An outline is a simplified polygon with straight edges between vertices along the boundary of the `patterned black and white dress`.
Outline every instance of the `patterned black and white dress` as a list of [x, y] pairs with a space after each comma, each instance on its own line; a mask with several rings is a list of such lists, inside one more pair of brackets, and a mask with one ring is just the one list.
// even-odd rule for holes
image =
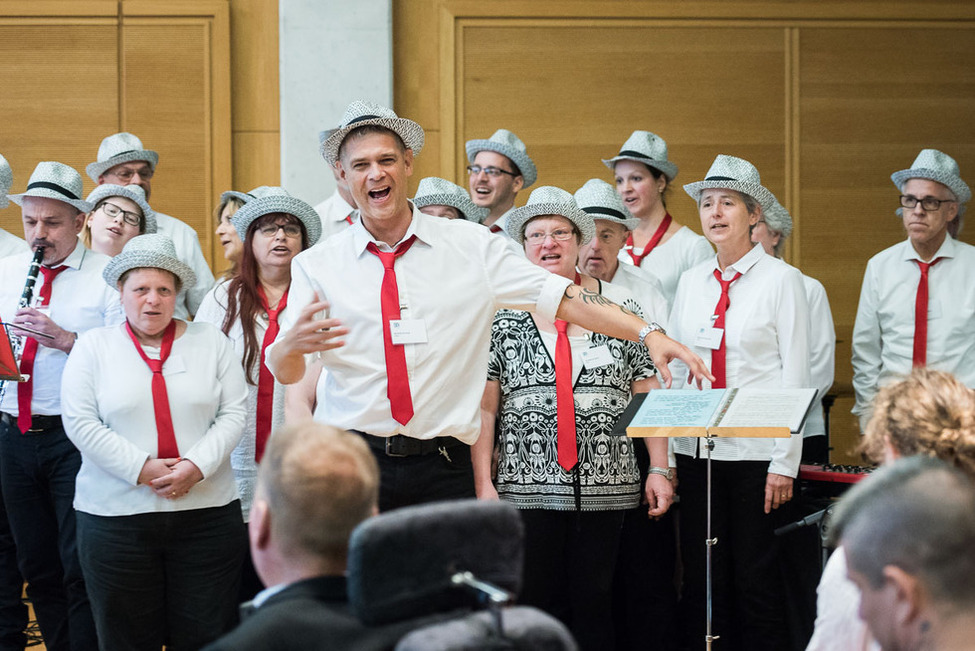
[[[578, 450], [578, 464], [571, 473], [560, 467], [557, 457], [557, 414], [554, 360], [542, 337], [550, 337], [553, 346], [556, 334], [539, 332], [530, 312], [499, 310], [494, 318], [487, 380], [499, 381], [501, 392], [498, 433], [500, 444], [500, 455], [496, 486], [500, 498], [521, 509], [573, 510], [577, 508], [584, 511], [621, 510], [636, 507], [641, 497], [640, 478], [630, 438], [611, 436], [612, 428], [630, 400], [632, 382], [654, 376], [654, 367], [645, 346], [595, 333], [581, 337], [571, 337]], [[614, 361], [600, 366], [576, 364], [582, 348], [598, 348], [607, 347]]]

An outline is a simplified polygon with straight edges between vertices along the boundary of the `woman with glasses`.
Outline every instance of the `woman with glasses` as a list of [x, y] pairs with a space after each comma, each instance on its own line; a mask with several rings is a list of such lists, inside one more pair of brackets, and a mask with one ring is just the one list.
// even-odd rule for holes
[[[310, 205], [289, 195], [282, 188], [249, 201], [234, 214], [231, 221], [243, 244], [238, 272], [219, 283], [205, 296], [195, 320], [214, 324], [230, 338], [242, 364], [248, 385], [247, 418], [243, 437], [231, 455], [231, 462], [240, 495], [243, 514], [246, 521], [251, 506], [258, 465], [268, 438], [284, 421], [284, 387], [277, 383], [264, 363], [264, 349], [275, 339], [282, 314], [288, 307], [288, 292], [291, 281], [291, 261], [299, 253], [317, 242], [322, 231], [319, 217]], [[241, 597], [248, 600], [262, 588], [251, 563], [245, 563]]]
[[137, 235], [156, 232], [157, 228], [155, 214], [148, 204], [143, 189], [137, 185], [122, 186], [110, 184], [104, 184], [95, 188], [86, 200], [95, 206], [86, 219], [82, 234], [83, 243], [92, 250], [113, 257], [120, 253], [127, 242]]
[[[612, 429], [633, 394], [660, 387], [654, 378], [654, 367], [643, 345], [607, 337], [561, 321], [547, 322], [531, 312], [498, 310], [493, 323], [487, 382], [482, 402], [482, 431], [472, 450], [477, 496], [481, 499], [503, 499], [519, 509], [525, 526], [525, 554], [522, 602], [545, 610], [565, 622], [583, 649], [613, 649], [611, 589], [624, 514], [647, 497], [649, 516], [658, 518], [668, 510], [673, 497], [665, 439], [645, 439], [653, 468], [642, 491], [631, 439], [611, 435]], [[577, 207], [572, 195], [562, 189], [544, 186], [533, 191], [526, 206], [512, 211], [506, 225], [510, 237], [523, 244], [525, 255], [534, 264], [572, 280], [584, 288], [637, 312], [641, 310], [625, 291], [575, 271], [580, 246], [592, 239], [595, 229], [592, 217]], [[491, 464], [496, 422], [500, 451], [496, 482], [491, 481]]]
[[672, 304], [680, 276], [685, 270], [713, 256], [713, 251], [707, 240], [674, 220], [666, 207], [666, 194], [678, 171], [677, 165], [669, 161], [666, 141], [651, 132], [638, 130], [633, 132], [615, 157], [602, 162], [614, 172], [616, 188], [626, 207], [640, 222], [631, 232], [619, 256], [622, 261], [641, 267], [660, 280], [665, 298]]

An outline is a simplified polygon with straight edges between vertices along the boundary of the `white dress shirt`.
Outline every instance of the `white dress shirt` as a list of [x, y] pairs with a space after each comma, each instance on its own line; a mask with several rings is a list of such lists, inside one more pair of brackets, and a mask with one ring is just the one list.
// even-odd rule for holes
[[[109, 287], [102, 278], [102, 270], [109, 260], [107, 256], [91, 251], [78, 241], [75, 248], [62, 264], [68, 267], [54, 279], [48, 315], [60, 328], [80, 334], [93, 328], [120, 323], [124, 320], [117, 291]], [[60, 391], [62, 374], [68, 354], [39, 342], [33, 368], [32, 411], [34, 415], [61, 415]], [[28, 251], [23, 253], [0, 259], [0, 315], [5, 323], [12, 321], [16, 313], [33, 254]], [[8, 381], [0, 410], [15, 416], [19, 414], [17, 398], [19, 383]], [[44, 283], [44, 277], [40, 272], [33, 290], [36, 303]]]
[[[649, 255], [643, 259], [641, 267], [657, 278], [669, 305], [673, 305], [674, 298], [679, 280], [683, 272], [697, 264], [714, 257], [714, 251], [707, 239], [684, 226], [666, 241], [657, 245]], [[628, 264], [634, 264], [626, 250], [621, 249], [619, 259]], [[637, 255], [642, 254], [643, 248], [632, 250]]]
[[[743, 275], [730, 286], [725, 330], [727, 387], [809, 388], [811, 384], [809, 370], [808, 305], [800, 271], [764, 253], [760, 244], [756, 246], [722, 273], [724, 280], [732, 279], [738, 271]], [[719, 268], [714, 258], [687, 271], [680, 280], [670, 321], [671, 335], [703, 358], [710, 368], [712, 350], [697, 339], [701, 328], [710, 328], [721, 290], [713, 271]], [[788, 438], [717, 438], [711, 457], [716, 460], [771, 460], [768, 472], [796, 478], [802, 449], [802, 434], [796, 433]], [[674, 439], [674, 451], [679, 454], [707, 456], [704, 439], [682, 437]], [[687, 367], [675, 363], [673, 387], [684, 387]]]
[[810, 372], [811, 386], [818, 390], [816, 401], [807, 418], [803, 433], [804, 437], [825, 435], [825, 420], [822, 400], [833, 384], [835, 367], [835, 347], [836, 339], [834, 325], [830, 307], [825, 289], [819, 281], [803, 274], [802, 279], [806, 293], [809, 313]]
[[[395, 263], [402, 318], [423, 321], [426, 343], [404, 344], [415, 416], [404, 426], [392, 419], [388, 397], [380, 297], [384, 268], [379, 258], [365, 249], [373, 239], [361, 222], [294, 257], [289, 302], [295, 309], [285, 313], [278, 342], [293, 325], [303, 307], [312, 301], [313, 291], [330, 303], [330, 315], [349, 329], [344, 346], [321, 354], [327, 371], [323, 420], [336, 426], [382, 436], [401, 434], [420, 439], [451, 435], [469, 444], [476, 440], [480, 427], [480, 402], [486, 374], [493, 314], [501, 307], [534, 311], [553, 321], [569, 281], [537, 267], [479, 224], [462, 220], [449, 220], [423, 214], [415, 209], [404, 240], [415, 234], [418, 240]], [[380, 250], [391, 250], [385, 243], [377, 242]]]
[[181, 291], [174, 316], [181, 319], [186, 319], [195, 314], [203, 298], [214, 284], [214, 276], [203, 254], [198, 235], [194, 229], [184, 222], [174, 217], [156, 211], [157, 227], [157, 232], [170, 237], [173, 241], [177, 258], [192, 268], [196, 276], [197, 281], [194, 287]]
[[[63, 416], [66, 434], [82, 454], [82, 465], [77, 477], [74, 504], [77, 510], [100, 516], [113, 516], [176, 511], [222, 506], [238, 497], [228, 457], [241, 436], [245, 414], [246, 387], [240, 361], [227, 338], [210, 324], [189, 323], [183, 335], [177, 338], [163, 368], [173, 425], [180, 456], [193, 462], [205, 477], [180, 499], [170, 500], [156, 496], [148, 487], [136, 484], [146, 460], [157, 457], [158, 440], [151, 386], [153, 374], [139, 354], [123, 325], [101, 328], [86, 333], [78, 340], [65, 368], [62, 389]], [[148, 358], [159, 359], [160, 349], [142, 346]]]
[[[258, 376], [260, 369], [255, 369], [249, 374], [254, 384], [247, 383], [246, 417], [243, 435], [231, 455], [231, 462], [245, 520], [247, 522], [256, 483], [258, 465], [255, 459], [256, 444]], [[203, 300], [193, 322], [213, 324], [220, 331], [226, 314], [229, 280], [223, 280], [213, 287]], [[284, 423], [284, 401], [285, 387], [275, 380], [272, 402], [272, 433]], [[243, 329], [239, 319], [231, 326], [228, 334], [239, 363], [242, 363], [245, 350]], [[261, 345], [269, 323], [266, 315], [262, 312], [255, 320], [255, 333], [257, 344]], [[287, 307], [279, 313], [279, 320], [287, 311]]]
[[669, 304], [662, 290], [662, 286], [659, 280], [641, 267], [637, 267], [620, 263], [611, 281], [612, 285], [626, 288], [640, 305], [643, 309], [643, 316], [649, 321], [653, 321], [660, 325], [666, 330], [670, 311]]
[[336, 189], [329, 197], [314, 207], [320, 218], [322, 229], [320, 241], [346, 229], [349, 225], [347, 219], [355, 210], [340, 194]]
[[835, 549], [824, 569], [817, 590], [817, 611], [814, 632], [805, 651], [880, 651], [880, 646], [872, 636], [867, 626], [858, 616], [858, 608], [861, 596], [860, 590], [847, 576], [846, 552], [841, 545]]
[[2, 258], [19, 253], [23, 253], [30, 250], [25, 240], [3, 229], [0, 229], [0, 258]]
[[[867, 263], [854, 329], [852, 345], [853, 379], [856, 401], [853, 411], [864, 423], [871, 413], [871, 403], [879, 388], [910, 373], [912, 368], [916, 293], [920, 275], [919, 266], [913, 261], [921, 259], [908, 239], [879, 253]], [[975, 247], [947, 237], [934, 258], [945, 258], [929, 269], [927, 367], [955, 374], [967, 387], [975, 388], [975, 281]]]

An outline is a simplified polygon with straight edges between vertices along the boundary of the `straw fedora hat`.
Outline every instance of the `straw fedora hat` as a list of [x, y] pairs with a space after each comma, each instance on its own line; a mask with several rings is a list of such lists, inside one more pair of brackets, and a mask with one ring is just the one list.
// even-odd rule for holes
[[110, 260], [103, 270], [103, 278], [110, 287], [114, 289], [118, 287], [119, 278], [127, 271], [140, 268], [155, 268], [169, 271], [178, 277], [184, 290], [192, 288], [196, 283], [196, 276], [192, 269], [177, 258], [173, 241], [167, 236], [159, 233], [139, 235], [128, 241], [121, 252]]
[[[248, 229], [253, 222], [260, 217], [268, 214], [279, 213], [292, 215], [304, 224], [308, 239], [308, 247], [312, 246], [320, 239], [322, 231], [320, 217], [313, 207], [301, 200], [286, 193], [280, 188], [275, 188], [275, 192], [267, 193], [260, 197], [254, 198], [247, 202], [231, 216], [230, 220], [241, 240], [245, 242]], [[283, 194], [276, 191], [281, 190]]]
[[772, 193], [762, 185], [758, 170], [749, 162], [743, 159], [727, 155], [718, 155], [710, 167], [704, 180], [684, 185], [685, 192], [698, 203], [702, 190], [716, 188], [731, 189], [750, 196], [760, 203], [764, 212], [771, 210], [777, 201]]
[[621, 198], [614, 187], [605, 181], [598, 179], [590, 179], [573, 195], [578, 206], [594, 219], [600, 219], [620, 224], [628, 230], [632, 230], [639, 225], [640, 220], [632, 216], [623, 203]]
[[672, 182], [678, 173], [678, 166], [668, 160], [668, 150], [666, 141], [652, 132], [635, 130], [625, 142], [616, 157], [601, 160], [610, 170], [614, 169], [616, 162], [623, 160], [630, 160], [642, 163], [663, 173]]
[[913, 178], [918, 178], [932, 180], [947, 186], [956, 196], [959, 203], [964, 204], [970, 200], [972, 195], [969, 187], [961, 178], [958, 164], [952, 157], [936, 149], [923, 149], [914, 161], [911, 168], [893, 173], [890, 178], [900, 191], [905, 182]]
[[424, 132], [421, 126], [412, 120], [398, 117], [395, 112], [384, 106], [374, 103], [356, 100], [349, 105], [338, 128], [322, 132], [321, 153], [329, 165], [334, 165], [337, 160], [340, 147], [345, 138], [351, 131], [366, 125], [376, 125], [392, 130], [401, 138], [406, 148], [412, 150], [414, 155], [419, 154], [424, 144]]
[[506, 233], [520, 243], [524, 243], [524, 228], [528, 221], [535, 217], [549, 215], [555, 215], [564, 217], [573, 223], [579, 230], [582, 236], [581, 244], [585, 244], [592, 240], [595, 233], [595, 225], [592, 217], [577, 205], [572, 195], [563, 189], [551, 186], [541, 186], [532, 191], [525, 206], [515, 209], [508, 215], [505, 226]]
[[413, 202], [419, 208], [434, 205], [443, 205], [452, 207], [459, 211], [462, 218], [472, 222], [482, 223], [490, 211], [485, 207], [481, 207], [474, 204], [466, 190], [450, 181], [437, 177], [427, 177], [420, 180]]
[[782, 240], [788, 239], [793, 231], [793, 221], [791, 216], [787, 209], [776, 200], [774, 205], [769, 209], [765, 210], [763, 214], [763, 218], [768, 229], [780, 234]]
[[517, 168], [524, 180], [524, 189], [534, 184], [537, 179], [537, 170], [535, 164], [526, 152], [526, 147], [522, 140], [512, 132], [505, 129], [499, 129], [488, 139], [478, 139], [467, 141], [465, 148], [469, 163], [473, 163], [475, 156], [482, 151], [492, 151], [500, 154], [510, 159]]
[[85, 200], [92, 205], [92, 211], [101, 200], [115, 196], [124, 197], [136, 203], [140, 208], [143, 214], [144, 229], [142, 233], [157, 233], [157, 222], [155, 213], [146, 200], [144, 191], [140, 186], [133, 184], [122, 186], [111, 184], [103, 184], [95, 188]]
[[222, 192], [220, 201], [222, 205], [232, 197], [238, 199], [243, 205], [254, 199], [270, 195], [278, 195], [291, 196], [284, 188], [277, 186], [259, 186], [247, 192], [231, 191]]
[[29, 180], [26, 191], [20, 194], [7, 195], [9, 199], [18, 205], [22, 205], [23, 197], [36, 197], [52, 199], [64, 202], [83, 212], [91, 212], [92, 205], [82, 199], [83, 185], [81, 175], [73, 168], [60, 162], [47, 161], [38, 163]]
[[95, 183], [104, 172], [119, 164], [134, 161], [146, 161], [154, 172], [158, 162], [158, 156], [157, 152], [145, 149], [140, 139], [131, 133], [122, 132], [105, 137], [100, 144], [96, 161], [87, 165], [86, 172]]
[[5, 157], [0, 154], [0, 208], [6, 208], [9, 204], [7, 194], [12, 186], [13, 180], [12, 169]]

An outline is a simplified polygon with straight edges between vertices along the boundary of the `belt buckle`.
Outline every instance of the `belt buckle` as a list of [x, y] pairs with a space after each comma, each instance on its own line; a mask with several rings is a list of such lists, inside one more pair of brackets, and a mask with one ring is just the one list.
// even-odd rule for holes
[[404, 439], [401, 435], [394, 435], [385, 438], [385, 452], [387, 456], [399, 458], [407, 457], [408, 455], [405, 450]]

